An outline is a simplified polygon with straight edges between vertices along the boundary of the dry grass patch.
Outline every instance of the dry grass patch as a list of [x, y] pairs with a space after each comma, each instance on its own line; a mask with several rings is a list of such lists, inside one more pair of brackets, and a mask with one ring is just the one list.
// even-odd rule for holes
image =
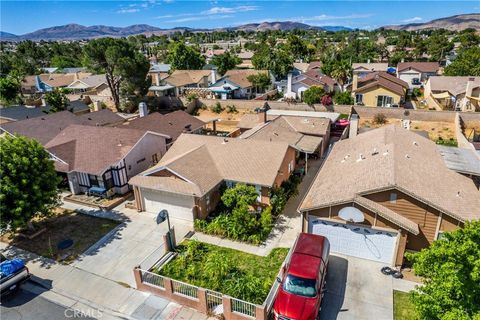
[[[253, 111], [247, 109], [243, 109], [237, 108], [238, 113], [228, 113], [227, 110], [224, 110], [220, 113], [216, 113], [212, 112], [209, 108], [205, 109], [198, 109], [198, 118], [204, 121], [221, 118], [221, 121], [217, 122], [217, 130], [222, 131], [226, 131], [231, 132], [237, 130], [237, 125], [243, 115], [253, 113]], [[214, 127], [210, 123], [207, 127], [211, 129]]]
[[[27, 239], [21, 236], [17, 233], [8, 233], [4, 234], [0, 237], [0, 241], [7, 243], [42, 256], [67, 263], [71, 262], [87, 249], [94, 244], [110, 231], [121, 223], [120, 222], [108, 219], [95, 217], [68, 210], [56, 209], [51, 216], [37, 220], [33, 223], [37, 229], [45, 227], [46, 231], [32, 239]], [[57, 247], [58, 243], [67, 239], [73, 240], [73, 245], [66, 249], [60, 249]]]

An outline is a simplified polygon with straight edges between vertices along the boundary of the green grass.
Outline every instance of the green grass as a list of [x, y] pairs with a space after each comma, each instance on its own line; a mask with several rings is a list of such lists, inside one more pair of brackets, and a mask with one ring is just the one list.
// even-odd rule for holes
[[410, 300], [409, 293], [402, 292], [393, 290], [394, 312], [394, 320], [418, 320], [414, 306]]
[[452, 139], [447, 140], [439, 138], [435, 142], [440, 145], [447, 146], [457, 147], [458, 145], [458, 144], [457, 140], [452, 138]]
[[239, 299], [259, 304], [263, 303], [273, 283], [288, 252], [288, 248], [276, 248], [267, 256], [263, 257], [231, 249], [190, 240], [182, 242], [177, 248], [178, 255], [161, 269], [153, 271], [159, 274], [177, 280], [226, 294]]

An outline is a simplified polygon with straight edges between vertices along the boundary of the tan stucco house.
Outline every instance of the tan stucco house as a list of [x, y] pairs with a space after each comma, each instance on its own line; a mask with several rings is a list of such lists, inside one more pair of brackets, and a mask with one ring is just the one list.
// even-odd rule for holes
[[356, 74], [353, 75], [352, 90], [352, 95], [356, 105], [362, 105], [372, 107], [385, 107], [400, 106], [405, 101], [405, 97], [408, 89], [408, 84], [404, 81], [386, 72], [372, 72], [360, 79]]

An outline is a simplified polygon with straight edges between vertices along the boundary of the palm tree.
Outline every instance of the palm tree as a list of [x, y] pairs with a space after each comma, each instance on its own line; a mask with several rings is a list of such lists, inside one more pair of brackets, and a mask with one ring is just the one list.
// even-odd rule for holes
[[341, 86], [342, 91], [344, 91], [344, 86], [347, 82], [352, 72], [352, 68], [351, 63], [350, 63], [346, 60], [343, 60], [336, 62], [331, 73], [331, 75]]

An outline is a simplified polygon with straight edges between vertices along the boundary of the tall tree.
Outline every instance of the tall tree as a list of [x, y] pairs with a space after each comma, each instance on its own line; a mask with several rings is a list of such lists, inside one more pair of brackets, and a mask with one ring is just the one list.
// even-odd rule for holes
[[18, 94], [20, 90], [20, 86], [18, 82], [14, 79], [11, 77], [2, 77], [4, 78], [0, 78], [0, 100], [3, 104], [8, 105], [9, 105], [15, 102], [17, 98]]
[[341, 60], [334, 64], [333, 69], [331, 72], [331, 77], [332, 77], [341, 85], [342, 91], [344, 90], [344, 86], [347, 82], [349, 78], [352, 73], [352, 66], [349, 62], [345, 60]]
[[13, 229], [26, 226], [32, 218], [48, 214], [51, 209], [58, 204], [58, 193], [57, 186], [59, 179], [55, 171], [53, 162], [50, 157], [47, 151], [35, 140], [20, 136], [6, 136], [0, 139], [0, 180], [0, 228], [12, 227]]
[[218, 71], [221, 75], [225, 74], [228, 70], [234, 69], [237, 65], [241, 63], [241, 59], [235, 55], [230, 53], [229, 51], [228, 51], [224, 53], [213, 57], [211, 61], [212, 64], [216, 66]]
[[303, 92], [303, 101], [307, 104], [311, 106], [313, 105], [321, 102], [321, 100], [325, 93], [324, 89], [318, 86], [313, 86]]
[[407, 258], [413, 261], [413, 268], [416, 274], [425, 279], [422, 286], [417, 286], [411, 297], [415, 307], [421, 319], [442, 320], [461, 320], [480, 319], [480, 221], [466, 223], [464, 228], [443, 234], [444, 239], [435, 241], [430, 247], [414, 254], [407, 254]]
[[144, 84], [149, 68], [149, 63], [145, 57], [139, 52], [135, 48], [131, 43], [124, 39], [102, 38], [90, 41], [84, 48], [85, 59], [84, 61], [87, 66], [96, 72], [101, 73], [105, 72], [107, 82], [112, 94], [112, 97], [116, 107], [120, 109], [120, 88], [123, 82], [129, 82], [135, 86]]
[[67, 110], [67, 108], [69, 105], [69, 100], [66, 96], [63, 90], [57, 88], [52, 91], [46, 93], [45, 96], [45, 100], [48, 106], [50, 107], [49, 112], [52, 113], [63, 111]]
[[480, 76], [480, 47], [473, 47], [468, 49], [460, 51], [458, 57], [449, 65], [445, 69], [444, 74], [450, 76]]
[[257, 88], [261, 90], [267, 89], [271, 84], [271, 80], [269, 75], [266, 73], [259, 73], [257, 74], [253, 74], [248, 76], [247, 79], [252, 85], [252, 86]]
[[201, 55], [201, 53], [194, 48], [189, 46], [182, 42], [174, 42], [169, 45], [167, 58], [167, 62], [171, 64], [171, 68], [174, 70], [181, 70], [200, 69], [204, 66], [205, 62], [205, 57]]

